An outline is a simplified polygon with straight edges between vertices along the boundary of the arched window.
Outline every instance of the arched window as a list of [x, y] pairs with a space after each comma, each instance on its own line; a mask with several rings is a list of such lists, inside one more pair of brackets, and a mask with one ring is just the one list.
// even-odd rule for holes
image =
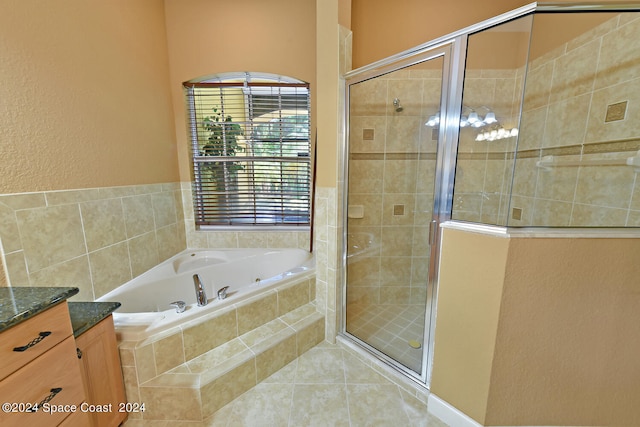
[[310, 100], [308, 83], [286, 77], [254, 73], [229, 73], [202, 81], [184, 83], [188, 106], [194, 180], [194, 202], [196, 226], [292, 225], [310, 225], [311, 166], [310, 161]]

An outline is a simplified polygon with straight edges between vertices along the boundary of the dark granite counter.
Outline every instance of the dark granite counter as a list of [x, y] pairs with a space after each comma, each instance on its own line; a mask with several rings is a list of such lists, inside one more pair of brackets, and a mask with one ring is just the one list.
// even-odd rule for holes
[[0, 332], [5, 330], [44, 311], [52, 306], [65, 300], [78, 293], [79, 289], [75, 287], [0, 287]]
[[74, 336], [77, 337], [110, 315], [114, 311], [122, 305], [118, 302], [68, 302], [68, 304]]

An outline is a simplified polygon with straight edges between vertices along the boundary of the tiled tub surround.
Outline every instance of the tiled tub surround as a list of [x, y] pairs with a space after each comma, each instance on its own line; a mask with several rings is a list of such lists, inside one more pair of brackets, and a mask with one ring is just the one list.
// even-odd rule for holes
[[138, 341], [124, 341], [119, 344], [128, 401], [145, 402], [146, 410], [140, 417], [151, 420], [184, 420], [201, 421], [284, 366], [309, 349], [324, 340], [324, 316], [317, 311], [315, 305], [315, 273], [306, 275], [300, 279], [192, 321]]
[[[610, 166], [596, 166], [542, 168], [535, 165], [546, 156], [553, 155], [556, 161], [618, 159], [633, 156], [640, 147], [640, 131], [637, 125], [640, 116], [637, 66], [639, 55], [640, 18], [631, 12], [618, 15], [578, 37], [531, 61], [528, 66], [514, 172], [515, 138], [490, 142], [475, 142], [470, 129], [463, 129], [458, 159], [453, 219], [513, 226], [575, 226], [636, 227], [640, 225], [640, 187], [636, 173], [630, 167]], [[502, 105], [519, 105], [523, 70], [515, 69], [508, 77], [507, 70], [472, 70], [465, 84], [465, 96], [472, 96]], [[607, 121], [607, 108], [622, 104], [626, 107], [616, 119]]]
[[[175, 326], [206, 317], [234, 305], [274, 290], [280, 289], [304, 279], [313, 279], [315, 275], [314, 257], [307, 251], [299, 249], [240, 249], [206, 250], [188, 249], [160, 264], [142, 275], [99, 298], [98, 301], [121, 301], [121, 308], [113, 315], [120, 341], [141, 340], [163, 333]], [[196, 276], [208, 303], [202, 306], [198, 305], [195, 288]], [[223, 289], [225, 297], [221, 299], [217, 297]], [[179, 307], [179, 301], [185, 306]]]
[[81, 290], [73, 300], [91, 301], [137, 276], [166, 259], [185, 249], [182, 196], [179, 183], [159, 184], [0, 195], [0, 238], [8, 283], [12, 286], [76, 286]]

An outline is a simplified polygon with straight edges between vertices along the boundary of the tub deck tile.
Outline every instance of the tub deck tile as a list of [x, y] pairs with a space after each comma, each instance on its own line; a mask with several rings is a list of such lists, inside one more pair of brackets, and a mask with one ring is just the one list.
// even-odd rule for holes
[[244, 334], [240, 338], [247, 346], [251, 348], [264, 341], [272, 339], [274, 335], [284, 330], [289, 326], [280, 319], [275, 319], [256, 328], [251, 331]]

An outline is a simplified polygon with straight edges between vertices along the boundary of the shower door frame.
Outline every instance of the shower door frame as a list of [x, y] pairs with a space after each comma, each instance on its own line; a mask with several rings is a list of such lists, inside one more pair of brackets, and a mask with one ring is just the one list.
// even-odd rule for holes
[[[431, 377], [436, 319], [438, 268], [440, 252], [440, 224], [451, 219], [456, 162], [458, 147], [459, 127], [462, 103], [467, 44], [468, 35], [538, 11], [563, 11], [571, 8], [586, 10], [600, 9], [602, 6], [548, 3], [548, 4], [531, 3], [424, 44], [417, 47], [347, 73], [344, 77], [344, 106], [342, 171], [343, 175], [342, 200], [342, 236], [341, 271], [338, 276], [341, 281], [341, 301], [339, 315], [340, 326], [338, 334], [412, 380], [420, 386], [429, 389]], [[427, 298], [431, 305], [430, 316], [425, 316], [425, 334], [423, 342], [427, 344], [423, 354], [421, 374], [414, 372], [346, 331], [347, 233], [349, 134], [349, 86], [367, 80], [437, 57], [444, 57], [441, 100], [441, 121], [437, 146], [433, 213], [429, 235], [431, 253], [427, 289]], [[629, 6], [618, 6], [623, 10]]]
[[[340, 335], [355, 343], [373, 356], [399, 371], [422, 386], [428, 387], [433, 356], [437, 271], [440, 241], [439, 224], [450, 218], [452, 200], [453, 174], [457, 150], [458, 126], [459, 120], [455, 120], [461, 108], [462, 91], [460, 86], [464, 69], [464, 57], [466, 50], [466, 36], [459, 36], [390, 58], [373, 66], [357, 70], [345, 76], [345, 135], [343, 159], [344, 184], [342, 206], [343, 229], [342, 244], [342, 295]], [[430, 252], [426, 304], [430, 304], [430, 315], [425, 317], [421, 373], [417, 373], [346, 331], [347, 240], [347, 227], [349, 148], [349, 86], [381, 76], [388, 73], [438, 58], [443, 58], [440, 107], [441, 117], [436, 153], [434, 194], [433, 207], [429, 236]]]

